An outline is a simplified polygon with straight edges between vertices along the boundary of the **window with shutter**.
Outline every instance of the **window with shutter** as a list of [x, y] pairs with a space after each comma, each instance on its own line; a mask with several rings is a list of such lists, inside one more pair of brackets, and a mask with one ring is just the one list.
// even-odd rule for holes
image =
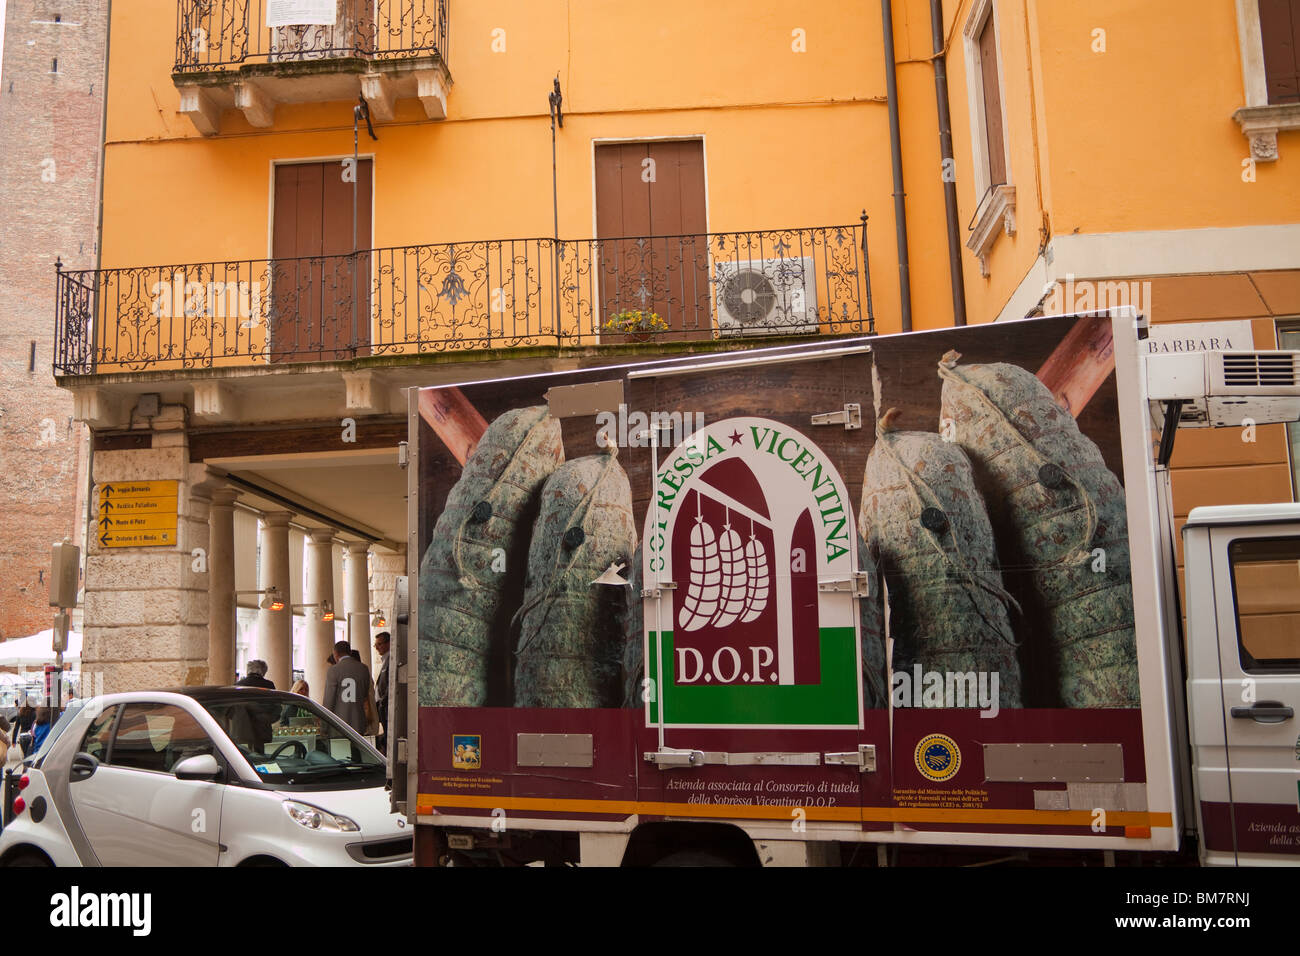
[[[362, 158], [353, 177], [340, 161], [280, 164], [275, 167], [272, 250], [272, 308], [269, 323], [269, 356], [272, 361], [308, 361], [337, 360], [365, 353], [370, 331], [370, 255], [373, 160]], [[356, 192], [355, 251], [353, 217], [354, 177]]]
[[1270, 162], [1278, 160], [1278, 132], [1300, 128], [1300, 0], [1236, 0], [1237, 28], [1245, 103], [1231, 114], [1249, 141], [1251, 161]]
[[[336, 4], [334, 24], [308, 24], [292, 25], [294, 11], [307, 10], [299, 4], [284, 4], [291, 25], [270, 27], [271, 62], [286, 60], [310, 60], [334, 57], [366, 56], [374, 53], [375, 23], [374, 0], [333, 0]], [[278, 12], [275, 7], [268, 7], [268, 22], [283, 22], [283, 16], [271, 16]], [[325, 0], [323, 6], [329, 8], [331, 0]], [[314, 17], [302, 17], [308, 21]]]
[[994, 21], [991, 14], [986, 20], [979, 34], [978, 44], [983, 102], [983, 120], [986, 132], [988, 187], [1007, 183], [1001, 99]]
[[[703, 145], [701, 140], [598, 144], [595, 154], [595, 186], [601, 322], [629, 311], [653, 312], [663, 321], [674, 339], [712, 337]], [[607, 335], [605, 341], [621, 341], [623, 336]]]
[[972, 145], [972, 177], [975, 190], [976, 208], [971, 219], [966, 245], [978, 258], [982, 275], [989, 276], [988, 256], [997, 235], [1015, 235], [1015, 192], [1007, 153], [998, 36], [998, 23], [994, 0], [974, 0], [963, 29], [970, 126]]
[[1268, 100], [1269, 104], [1300, 103], [1300, 61], [1297, 56], [1300, 49], [1300, 0], [1259, 0], [1259, 14]]

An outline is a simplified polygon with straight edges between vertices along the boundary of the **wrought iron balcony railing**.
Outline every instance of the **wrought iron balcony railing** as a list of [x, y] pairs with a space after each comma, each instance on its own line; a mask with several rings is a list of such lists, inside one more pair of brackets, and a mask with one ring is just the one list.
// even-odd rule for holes
[[333, 25], [267, 26], [268, 0], [177, 0], [178, 20], [175, 73], [196, 73], [225, 70], [258, 63], [273, 64], [344, 58], [395, 60], [446, 55], [448, 23], [445, 0], [337, 0], [336, 19]]
[[514, 239], [378, 248], [347, 255], [58, 272], [55, 373], [72, 375], [285, 362], [337, 361], [366, 356], [793, 334], [874, 333], [864, 213], [859, 224], [774, 230], [595, 240]]

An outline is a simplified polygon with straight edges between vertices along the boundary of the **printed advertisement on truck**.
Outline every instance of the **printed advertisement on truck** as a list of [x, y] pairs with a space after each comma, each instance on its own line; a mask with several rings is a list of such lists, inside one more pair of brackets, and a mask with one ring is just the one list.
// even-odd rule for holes
[[899, 834], [918, 842], [1031, 845], [1170, 850], [1178, 845], [1160, 611], [1150, 599], [1157, 577], [1148, 420], [1118, 410], [1141, 406], [1135, 329], [1115, 326], [1117, 369], [1086, 384], [1099, 359], [1070, 334], [1081, 320], [1071, 317], [692, 357], [419, 390], [418, 566], [413, 599], [418, 648], [418, 814], [421, 822], [603, 827], [670, 818], [736, 822], [755, 837], [880, 841]]

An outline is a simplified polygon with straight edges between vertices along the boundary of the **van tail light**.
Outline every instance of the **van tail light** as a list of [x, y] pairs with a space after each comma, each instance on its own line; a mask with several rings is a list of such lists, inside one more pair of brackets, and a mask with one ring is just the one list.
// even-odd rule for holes
[[25, 790], [30, 783], [30, 779], [28, 775], [24, 774], [19, 778], [18, 785], [19, 790]]
[[26, 801], [20, 796], [15, 798], [13, 805], [13, 812], [15, 816], [21, 814], [26, 808]]

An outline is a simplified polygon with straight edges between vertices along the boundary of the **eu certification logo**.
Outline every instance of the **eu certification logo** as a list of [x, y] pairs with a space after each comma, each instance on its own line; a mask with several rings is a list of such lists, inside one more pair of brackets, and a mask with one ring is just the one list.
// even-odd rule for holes
[[915, 750], [914, 759], [918, 771], [929, 780], [937, 782], [947, 781], [957, 774], [961, 764], [961, 754], [956, 742], [951, 738], [942, 734], [930, 734], [920, 740]]

